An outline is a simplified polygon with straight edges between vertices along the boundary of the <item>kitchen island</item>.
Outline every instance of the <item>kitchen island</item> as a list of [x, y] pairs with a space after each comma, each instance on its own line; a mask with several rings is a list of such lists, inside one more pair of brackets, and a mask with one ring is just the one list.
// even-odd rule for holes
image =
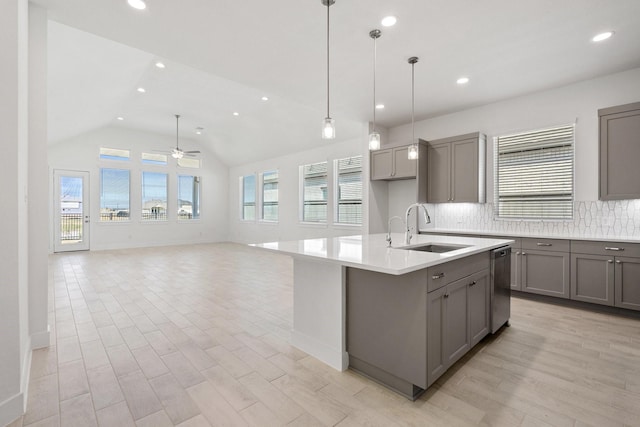
[[[388, 247], [385, 234], [362, 235], [255, 244], [251, 246], [290, 255], [294, 260], [294, 282], [293, 327], [291, 344], [338, 370], [345, 370], [350, 366], [410, 397], [414, 397], [431, 384], [426, 371], [432, 371], [431, 380], [439, 375], [464, 352], [459, 351], [438, 369], [427, 368], [427, 350], [433, 359], [433, 348], [427, 349], [427, 315], [432, 316], [436, 309], [428, 308], [427, 291], [431, 291], [443, 301], [449, 297], [448, 288], [452, 290], [451, 304], [463, 303], [466, 310], [467, 291], [463, 301], [455, 297], [456, 284], [449, 281], [478, 276], [473, 286], [481, 282], [477, 289], [489, 290], [489, 250], [509, 245], [512, 240], [429, 235], [414, 235], [410, 244], [404, 244], [404, 234], [391, 233], [392, 247]], [[490, 308], [485, 306], [484, 317], [488, 317]], [[394, 352], [401, 355], [400, 359], [392, 356]], [[486, 292], [482, 303], [488, 303]], [[430, 319], [430, 325], [435, 324], [435, 319]], [[358, 354], [350, 355], [352, 349]], [[372, 347], [371, 357], [367, 354]]]

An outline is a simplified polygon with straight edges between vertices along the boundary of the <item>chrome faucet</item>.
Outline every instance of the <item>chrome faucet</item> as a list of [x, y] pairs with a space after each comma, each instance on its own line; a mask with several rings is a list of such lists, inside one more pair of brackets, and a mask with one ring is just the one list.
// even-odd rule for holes
[[392, 216], [388, 221], [388, 232], [386, 238], [387, 243], [387, 247], [391, 247], [392, 242], [391, 235], [391, 226], [392, 220], [396, 219], [401, 221], [402, 222], [403, 222], [402, 218], [398, 216]]
[[426, 224], [429, 224], [431, 221], [426, 206], [423, 204], [418, 203], [414, 203], [409, 206], [406, 211], [405, 220], [406, 229], [405, 232], [405, 244], [410, 244], [412, 236], [409, 224], [409, 218], [410, 212], [413, 207], [419, 208], [422, 207], [424, 214], [424, 219]]

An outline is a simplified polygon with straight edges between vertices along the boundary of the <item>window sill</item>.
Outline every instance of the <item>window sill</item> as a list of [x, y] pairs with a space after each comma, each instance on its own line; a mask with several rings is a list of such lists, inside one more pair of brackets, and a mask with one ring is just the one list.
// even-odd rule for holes
[[298, 223], [302, 226], [312, 227], [317, 228], [327, 228], [328, 226], [329, 225], [325, 222], [309, 222], [301, 221]]

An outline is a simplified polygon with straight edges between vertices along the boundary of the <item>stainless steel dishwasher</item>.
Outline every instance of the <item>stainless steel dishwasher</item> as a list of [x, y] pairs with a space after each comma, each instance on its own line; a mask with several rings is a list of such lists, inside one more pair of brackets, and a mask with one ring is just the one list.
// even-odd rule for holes
[[492, 309], [491, 316], [491, 332], [495, 333], [504, 325], [509, 325], [511, 288], [510, 286], [511, 276], [511, 247], [502, 247], [491, 251], [491, 305]]

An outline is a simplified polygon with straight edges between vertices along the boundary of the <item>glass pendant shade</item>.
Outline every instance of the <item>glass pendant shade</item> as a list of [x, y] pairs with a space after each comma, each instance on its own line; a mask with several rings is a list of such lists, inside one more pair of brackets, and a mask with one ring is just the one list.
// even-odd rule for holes
[[381, 144], [381, 140], [380, 135], [378, 132], [374, 131], [369, 135], [369, 150], [373, 151], [381, 149], [380, 148]]
[[334, 119], [328, 117], [323, 120], [322, 131], [322, 139], [335, 139], [336, 135], [335, 127], [335, 123]]
[[418, 147], [415, 143], [414, 145], [409, 146], [408, 151], [408, 159], [413, 160], [418, 159]]

